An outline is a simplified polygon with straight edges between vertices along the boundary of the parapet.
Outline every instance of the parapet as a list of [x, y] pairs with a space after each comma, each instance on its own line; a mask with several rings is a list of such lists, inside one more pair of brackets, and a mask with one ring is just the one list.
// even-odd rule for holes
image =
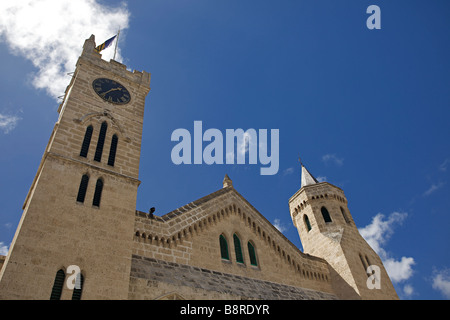
[[102, 59], [102, 55], [94, 50], [96, 46], [95, 40], [95, 36], [91, 35], [90, 39], [86, 39], [84, 44], [82, 53], [77, 63], [77, 67], [82, 61], [88, 61], [119, 76], [126, 78], [133, 82], [138, 83], [144, 86], [149, 88], [150, 84], [150, 80], [151, 74], [144, 71], [136, 71], [138, 70], [129, 71], [125, 65], [112, 59], [108, 62], [108, 61]]

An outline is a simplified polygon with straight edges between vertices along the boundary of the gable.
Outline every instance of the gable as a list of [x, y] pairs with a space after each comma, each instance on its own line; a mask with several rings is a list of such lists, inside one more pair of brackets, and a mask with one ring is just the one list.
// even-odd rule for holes
[[[304, 254], [283, 235], [241, 195], [230, 185], [160, 217], [137, 211], [136, 215], [133, 253], [136, 255], [233, 274], [291, 285], [299, 285], [310, 288], [332, 292], [328, 264], [322, 259]], [[221, 234], [226, 239], [229, 252], [229, 259], [221, 259], [220, 238]], [[235, 235], [240, 239], [243, 261], [238, 261], [234, 239]], [[253, 246], [257, 263], [253, 266], [249, 252], [249, 243]]]

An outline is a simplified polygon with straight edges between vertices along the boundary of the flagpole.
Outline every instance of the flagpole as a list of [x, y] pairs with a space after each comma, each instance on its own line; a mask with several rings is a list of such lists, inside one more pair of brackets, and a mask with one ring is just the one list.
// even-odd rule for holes
[[119, 38], [120, 32], [120, 28], [119, 28], [116, 39], [115, 49], [114, 53], [113, 60], [115, 60], [117, 49]]

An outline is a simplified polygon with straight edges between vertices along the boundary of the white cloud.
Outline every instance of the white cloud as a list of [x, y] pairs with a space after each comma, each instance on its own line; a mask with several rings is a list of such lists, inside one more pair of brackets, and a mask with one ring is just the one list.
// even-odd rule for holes
[[342, 166], [345, 159], [337, 157], [335, 154], [327, 154], [322, 156], [322, 160], [325, 164], [332, 163], [333, 163], [338, 166]]
[[327, 177], [325, 176], [319, 176], [315, 178], [320, 182], [322, 182], [327, 181]]
[[444, 172], [447, 171], [447, 168], [450, 163], [450, 158], [446, 158], [448, 159], [445, 159], [443, 163], [439, 166], [439, 170]]
[[447, 299], [450, 299], [450, 269], [443, 269], [445, 270], [436, 271], [434, 272], [432, 285], [433, 289], [440, 291]]
[[365, 227], [360, 229], [360, 233], [366, 240], [369, 244], [376, 252], [380, 254], [380, 252], [385, 253], [381, 246], [385, 244], [390, 237], [392, 236], [393, 232], [393, 228], [395, 223], [401, 223], [408, 215], [405, 213], [394, 212], [389, 216], [387, 220], [384, 220], [385, 216], [380, 213], [373, 217], [371, 224], [370, 224]]
[[[129, 13], [124, 3], [115, 8], [100, 4], [95, 0], [17, 0], [13, 1], [0, 1], [0, 40], [6, 42], [12, 53], [24, 57], [32, 62], [38, 70], [33, 76], [33, 85], [39, 89], [45, 89], [49, 95], [56, 99], [63, 94], [68, 82], [67, 73], [74, 70], [76, 61], [81, 53], [84, 40], [95, 34], [97, 46], [118, 32], [119, 27], [123, 29], [128, 27]], [[102, 51], [103, 58], [108, 60], [113, 57], [114, 47]], [[120, 50], [115, 60], [121, 61]]]
[[415, 292], [414, 293], [414, 289], [411, 285], [407, 284], [409, 285], [405, 285], [403, 289], [403, 295], [407, 297], [411, 297]]
[[6, 134], [8, 133], [15, 128], [18, 122], [21, 118], [20, 118], [16, 116], [12, 116], [0, 114], [0, 129]]
[[281, 232], [283, 232], [287, 230], [287, 227], [282, 223], [280, 219], [275, 219], [273, 224], [275, 228], [276, 228]]
[[283, 171], [283, 176], [292, 174], [294, 173], [294, 169], [295, 168], [291, 167], [286, 169]]
[[415, 264], [413, 257], [402, 257], [401, 260], [396, 260], [392, 258], [385, 258], [383, 262], [386, 269], [393, 282], [400, 282], [408, 279], [412, 276], [413, 272], [412, 266]]
[[426, 190], [423, 194], [424, 196], [428, 196], [435, 192], [437, 190], [444, 186], [444, 183], [440, 182], [441, 183], [435, 184], [433, 183], [430, 187], [430, 188]]
[[0, 255], [6, 256], [8, 253], [8, 246], [5, 245], [4, 242], [0, 242]]
[[411, 277], [413, 273], [412, 266], [416, 263], [412, 257], [403, 257], [399, 260], [393, 259], [383, 247], [392, 235], [394, 231], [394, 226], [397, 224], [401, 224], [408, 214], [406, 213], [393, 212], [386, 220], [384, 215], [380, 213], [375, 216], [370, 224], [363, 228], [359, 229], [360, 233], [368, 243], [378, 254], [383, 261], [383, 263], [392, 281], [397, 282], [405, 281]]
[[[258, 138], [255, 129], [249, 129], [245, 131], [242, 129], [227, 129], [227, 139], [230, 139], [230, 141], [235, 141], [232, 139], [236, 139], [236, 148], [233, 144], [231, 151], [227, 146], [228, 153], [227, 151], [225, 155], [227, 164], [232, 164], [236, 162], [239, 164], [240, 162], [245, 163], [246, 155], [248, 154], [250, 164], [256, 164], [258, 155], [257, 142]], [[236, 154], [234, 151], [235, 147], [236, 149]], [[261, 149], [261, 143], [260, 146]]]
[[251, 134], [255, 132], [253, 132], [249, 131], [252, 129], [245, 131], [244, 130], [243, 137], [241, 144], [238, 147], [238, 152], [243, 155], [244, 155], [249, 152], [250, 145], [254, 146], [252, 147], [253, 149], [256, 145], [256, 141], [255, 143], [254, 138], [256, 138], [256, 134]]

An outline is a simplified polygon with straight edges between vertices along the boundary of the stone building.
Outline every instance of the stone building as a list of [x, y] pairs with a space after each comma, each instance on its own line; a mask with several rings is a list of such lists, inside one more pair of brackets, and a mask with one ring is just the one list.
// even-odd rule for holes
[[[113, 60], [105, 61], [95, 50], [95, 39], [92, 35], [85, 43], [74, 73], [58, 111], [58, 118], [23, 206], [23, 213], [7, 256], [0, 259], [0, 299], [272, 299], [399, 299], [379, 257], [359, 234], [348, 208], [346, 197], [341, 189], [327, 182], [319, 182], [302, 166], [302, 186], [289, 200], [290, 215], [299, 233], [304, 249], [303, 253], [284, 236], [235, 189], [230, 178], [226, 175], [221, 189], [162, 216], [136, 210], [140, 153], [145, 99], [150, 89], [150, 74], [146, 72], [128, 71], [125, 66]], [[373, 275], [366, 272], [369, 266], [375, 266]]]

